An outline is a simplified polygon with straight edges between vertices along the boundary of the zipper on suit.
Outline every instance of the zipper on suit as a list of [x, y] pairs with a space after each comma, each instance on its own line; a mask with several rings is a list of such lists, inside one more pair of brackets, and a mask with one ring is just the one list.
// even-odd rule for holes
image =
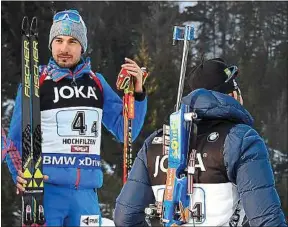
[[71, 85], [77, 86], [76, 79], [75, 80], [75, 75], [73, 75]]
[[76, 173], [76, 177], [75, 188], [77, 191], [78, 187], [80, 180], [80, 168], [77, 168]]

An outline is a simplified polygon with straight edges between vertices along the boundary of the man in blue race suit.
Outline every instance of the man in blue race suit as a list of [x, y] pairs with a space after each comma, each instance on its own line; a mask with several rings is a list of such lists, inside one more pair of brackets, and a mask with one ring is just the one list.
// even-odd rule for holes
[[[52, 56], [47, 65], [40, 67], [40, 98], [43, 163], [44, 183], [44, 205], [46, 222], [46, 226], [92, 226], [99, 226], [101, 222], [101, 216], [97, 194], [97, 189], [103, 185], [103, 175], [100, 164], [101, 123], [120, 141], [123, 142], [123, 105], [122, 100], [112, 89], [101, 74], [92, 72], [89, 58], [84, 59], [83, 55], [87, 49], [87, 29], [82, 18], [77, 10], [64, 10], [54, 15], [49, 38], [49, 48], [52, 52]], [[26, 183], [22, 171], [21, 157], [22, 153], [21, 98], [22, 85], [20, 83], [8, 137], [13, 142], [15, 150], [19, 151], [17, 155], [6, 155], [6, 161], [17, 188], [17, 192], [26, 190], [22, 185]], [[125, 63], [121, 66], [134, 77], [135, 118], [133, 119], [132, 140], [137, 137], [143, 125], [147, 107], [147, 99], [143, 83], [143, 74], [141, 68], [132, 60], [125, 57]]]

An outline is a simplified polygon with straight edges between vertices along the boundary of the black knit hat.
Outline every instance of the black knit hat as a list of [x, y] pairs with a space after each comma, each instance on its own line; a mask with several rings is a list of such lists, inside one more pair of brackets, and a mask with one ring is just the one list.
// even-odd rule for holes
[[189, 87], [193, 90], [200, 88], [204, 88], [208, 90], [212, 90], [227, 94], [237, 89], [237, 84], [235, 78], [238, 73], [238, 68], [235, 66], [228, 67], [224, 60], [220, 58], [208, 59], [210, 60], [203, 61], [197, 66], [192, 69], [192, 74], [189, 79]]

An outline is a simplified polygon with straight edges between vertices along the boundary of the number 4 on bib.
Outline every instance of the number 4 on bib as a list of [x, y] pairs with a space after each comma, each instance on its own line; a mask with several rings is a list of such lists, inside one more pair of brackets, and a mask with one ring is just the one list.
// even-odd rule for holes
[[[74, 119], [72, 123], [72, 131], [78, 131], [79, 133], [79, 135], [86, 135], [87, 130], [87, 126], [85, 122], [85, 112], [83, 111], [77, 111], [77, 112]], [[93, 121], [92, 125], [90, 130], [92, 134], [94, 133], [96, 137], [98, 136], [98, 132], [97, 121]]]
[[72, 131], [78, 131], [80, 135], [85, 135], [87, 130], [87, 125], [85, 123], [85, 115], [84, 111], [78, 111], [76, 114], [76, 115], [72, 123]]
[[98, 121], [94, 121], [91, 128], [91, 133], [95, 133], [96, 138], [98, 135], [97, 122]]

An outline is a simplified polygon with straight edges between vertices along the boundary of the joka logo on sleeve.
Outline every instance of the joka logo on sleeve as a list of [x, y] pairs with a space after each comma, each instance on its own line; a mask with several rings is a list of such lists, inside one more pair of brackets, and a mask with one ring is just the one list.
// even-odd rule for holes
[[100, 226], [100, 219], [99, 215], [81, 215], [80, 224], [81, 227], [90, 226]]

